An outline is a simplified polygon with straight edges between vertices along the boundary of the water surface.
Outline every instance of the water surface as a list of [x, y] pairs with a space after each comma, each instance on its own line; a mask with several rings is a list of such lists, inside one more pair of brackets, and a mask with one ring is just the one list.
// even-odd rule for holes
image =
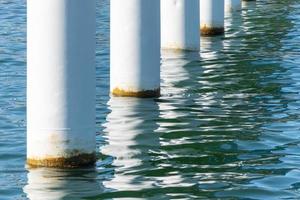
[[26, 2], [22, 0], [0, 0], [0, 167], [0, 199], [56, 200], [61, 199], [228, 199], [300, 199], [300, 42], [300, 3], [296, 0], [262, 0], [245, 4], [242, 11], [226, 18], [226, 35], [213, 38], [201, 38], [201, 52], [162, 52], [162, 96], [157, 99], [114, 98], [109, 96], [109, 0], [98, 0], [97, 11], [97, 126], [98, 161], [95, 168], [71, 170], [47, 169], [29, 169], [25, 167], [26, 149], [26, 47]]

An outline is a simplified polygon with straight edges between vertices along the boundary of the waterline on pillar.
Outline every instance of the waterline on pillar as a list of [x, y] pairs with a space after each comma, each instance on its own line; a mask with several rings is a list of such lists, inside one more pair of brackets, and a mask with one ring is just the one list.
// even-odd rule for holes
[[78, 153], [74, 151], [73, 156], [67, 157], [55, 157], [35, 158], [27, 158], [27, 165], [31, 168], [40, 167], [59, 168], [74, 168], [87, 167], [95, 165], [96, 161], [96, 153]]
[[161, 51], [178, 52], [192, 52], [199, 51], [199, 48], [198, 47], [190, 48], [182, 48], [173, 46], [169, 46], [167, 47], [163, 47], [162, 46]]
[[112, 95], [118, 97], [133, 97], [144, 98], [148, 98], [159, 97], [160, 95], [160, 88], [155, 89], [151, 90], [133, 91], [135, 90], [126, 90], [119, 88], [114, 88], [112, 91]]
[[204, 25], [202, 26], [201, 27], [201, 35], [204, 36], [210, 36], [221, 35], [225, 33], [225, 28], [223, 27], [209, 27], [205, 25]]

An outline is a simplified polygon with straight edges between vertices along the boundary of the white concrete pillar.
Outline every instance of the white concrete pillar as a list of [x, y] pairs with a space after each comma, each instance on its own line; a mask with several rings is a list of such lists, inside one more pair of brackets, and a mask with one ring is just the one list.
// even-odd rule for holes
[[223, 34], [224, 32], [224, 0], [200, 0], [200, 15], [201, 33], [202, 35], [209, 36]]
[[95, 160], [95, 48], [95, 0], [27, 0], [28, 13], [27, 56], [28, 61], [27, 76], [27, 159], [28, 165], [37, 166], [72, 168], [94, 164]]
[[111, 0], [111, 52], [110, 85], [112, 94], [116, 96], [145, 97], [152, 97], [159, 96], [160, 92], [160, 0]]
[[188, 50], [200, 50], [200, 35], [199, 28], [200, 24], [199, 13], [199, 0], [161, 0], [161, 45], [162, 49]]
[[241, 7], [242, 3], [242, 0], [225, 0], [225, 13], [231, 13], [232, 11], [236, 11], [241, 10], [242, 6]]

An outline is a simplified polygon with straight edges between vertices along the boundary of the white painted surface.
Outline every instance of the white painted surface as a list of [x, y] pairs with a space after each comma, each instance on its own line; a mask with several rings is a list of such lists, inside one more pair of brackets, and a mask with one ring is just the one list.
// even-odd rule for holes
[[110, 77], [111, 91], [116, 88], [126, 91], [137, 92], [147, 90], [154, 90], [159, 89], [160, 85], [160, 0], [111, 0], [111, 58]]
[[225, 13], [231, 13], [233, 11], [237, 11], [241, 10], [242, 6], [242, 2], [241, 1], [243, 0], [225, 0]]
[[200, 23], [199, 4], [199, 0], [161, 0], [161, 45], [162, 49], [170, 49], [193, 50], [199, 50], [200, 46], [200, 33], [199, 29]]
[[204, 26], [211, 28], [223, 28], [224, 26], [224, 0], [200, 0], [200, 21], [201, 27], [205, 27]]
[[28, 38], [27, 98], [27, 157], [33, 159], [38, 159], [64, 157], [74, 156], [74, 151], [78, 151], [78, 153], [93, 153], [95, 150], [95, 0], [27, 0], [28, 16]]

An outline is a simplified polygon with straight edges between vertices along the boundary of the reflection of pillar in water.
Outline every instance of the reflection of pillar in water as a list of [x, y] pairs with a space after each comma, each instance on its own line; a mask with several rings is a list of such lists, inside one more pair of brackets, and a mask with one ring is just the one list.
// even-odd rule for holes
[[[228, 51], [229, 49], [231, 52], [237, 52], [240, 50], [241, 46], [241, 40], [245, 37], [240, 37], [244, 35], [244, 31], [242, 27], [243, 19], [241, 13], [242, 12], [232, 12], [227, 15], [225, 19], [225, 28], [226, 32], [225, 33], [225, 38], [227, 38], [223, 40], [224, 46], [224, 50]], [[234, 53], [231, 55], [235, 56], [235, 54]]]
[[39, 200], [43, 199], [52, 200], [75, 199], [83, 199], [95, 196], [100, 193], [104, 191], [103, 186], [96, 180], [97, 172], [93, 169], [84, 169], [68, 170], [45, 168], [34, 168], [29, 170], [27, 175], [28, 179], [28, 183], [23, 189], [27, 196], [28, 200]]
[[199, 50], [200, 35], [199, 28], [200, 23], [199, 14], [199, 0], [161, 0], [161, 45], [162, 49], [188, 50]]
[[208, 38], [210, 37], [205, 37], [201, 39], [201, 51], [200, 55], [202, 59], [207, 60], [219, 60], [222, 55], [221, 53], [224, 47], [224, 42], [222, 38], [218, 37]]
[[225, 13], [231, 13], [232, 11], [236, 11], [241, 10], [241, 4], [242, 4], [241, 0], [225, 0]]
[[191, 81], [188, 71], [183, 67], [189, 64], [192, 60], [199, 60], [199, 53], [197, 52], [191, 52], [169, 51], [162, 51], [162, 67], [161, 65], [162, 71], [161, 69], [162, 83], [163, 87], [162, 88], [162, 94], [165, 95], [172, 95], [172, 97], [176, 98], [177, 94], [179, 96], [184, 95], [187, 88], [183, 87], [174, 87], [178, 82]]
[[256, 5], [256, 0], [242, 0], [242, 7], [243, 9], [248, 7], [248, 6], [252, 7], [250, 6]]
[[107, 122], [104, 126], [106, 127], [104, 131], [108, 144], [101, 149], [101, 153], [111, 156], [115, 158], [112, 164], [116, 167], [114, 177], [109, 181], [103, 183], [108, 188], [119, 190], [137, 190], [138, 188], [132, 188], [132, 184], [137, 180], [141, 188], [151, 187], [151, 183], [144, 177], [140, 177], [139, 181], [137, 175], [127, 175], [124, 173], [128, 173], [133, 170], [144, 169], [148, 168], [149, 165], [152, 158], [149, 154], [154, 151], [159, 147], [159, 139], [157, 133], [155, 132], [158, 126], [155, 121], [159, 116], [159, 112], [157, 103], [151, 99], [113, 98], [110, 99], [108, 104], [111, 112], [107, 117]]
[[[199, 65], [199, 53], [191, 52], [171, 52], [167, 51], [162, 53], [162, 97], [163, 101], [159, 102], [160, 114], [161, 119], [159, 123], [159, 127], [158, 131], [162, 133], [166, 133], [174, 131], [179, 129], [184, 130], [189, 130], [194, 128], [195, 122], [198, 119], [193, 117], [193, 112], [187, 111], [193, 103], [194, 99], [193, 92], [195, 85], [198, 85], [197, 81], [199, 73], [202, 69]], [[182, 178], [180, 175], [176, 178]], [[173, 120], [177, 121], [175, 124]]]

